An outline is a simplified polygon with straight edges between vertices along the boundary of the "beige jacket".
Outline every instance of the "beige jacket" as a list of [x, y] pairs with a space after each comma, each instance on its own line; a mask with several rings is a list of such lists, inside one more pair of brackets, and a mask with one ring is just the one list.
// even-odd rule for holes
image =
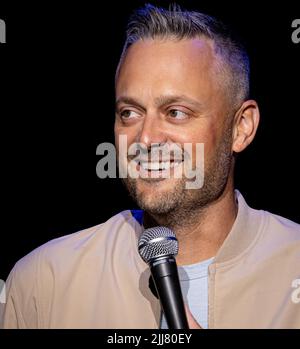
[[[137, 251], [137, 240], [142, 228], [130, 211], [125, 211], [113, 217], [103, 224], [53, 240], [41, 246], [17, 262], [10, 274], [7, 283], [7, 301], [2, 320], [5, 328], [159, 328], [160, 304], [148, 288], [149, 268], [141, 259]], [[264, 211], [253, 210], [247, 206], [241, 194], [237, 192], [239, 206], [237, 218], [230, 232], [209, 269], [209, 328], [300, 328], [300, 289], [298, 281], [300, 282], [300, 226], [288, 220]]]

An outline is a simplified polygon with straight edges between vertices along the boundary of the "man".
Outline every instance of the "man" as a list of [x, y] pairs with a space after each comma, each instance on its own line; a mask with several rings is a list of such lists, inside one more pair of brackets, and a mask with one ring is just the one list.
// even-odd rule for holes
[[[127, 38], [116, 74], [116, 111], [115, 132], [117, 149], [121, 147], [120, 136], [126, 136], [128, 147], [138, 143], [147, 152], [137, 158], [129, 154], [121, 164], [127, 168], [135, 167], [142, 176], [124, 178], [126, 186], [144, 213], [143, 220], [138, 219], [141, 212], [124, 211], [98, 226], [48, 242], [20, 260], [12, 270], [7, 283], [7, 303], [2, 322], [5, 328], [167, 328], [159, 303], [149, 287], [149, 268], [141, 259], [137, 250], [137, 241], [145, 227], [156, 225], [167, 226], [174, 230], [179, 242], [179, 253], [177, 257], [180, 277], [190, 328], [296, 328], [300, 326], [300, 316], [297, 286], [300, 278], [300, 227], [295, 223], [270, 213], [249, 208], [240, 193], [234, 190], [233, 174], [236, 154], [244, 150], [253, 141], [259, 122], [259, 111], [256, 101], [249, 99], [249, 64], [247, 55], [239, 43], [230, 37], [221, 23], [201, 13], [181, 11], [177, 6], [167, 11], [148, 5], [133, 15], [128, 27]], [[204, 164], [203, 185], [188, 188], [187, 184], [192, 181], [183, 170], [189, 166], [197, 173], [200, 169], [197, 164], [197, 144], [204, 144]], [[152, 149], [163, 149], [168, 146], [173, 156], [167, 160], [160, 155], [152, 158]], [[183, 150], [181, 157], [175, 157], [177, 147]], [[193, 145], [188, 151], [183, 146], [189, 143]], [[162, 176], [167, 168], [171, 176]]]

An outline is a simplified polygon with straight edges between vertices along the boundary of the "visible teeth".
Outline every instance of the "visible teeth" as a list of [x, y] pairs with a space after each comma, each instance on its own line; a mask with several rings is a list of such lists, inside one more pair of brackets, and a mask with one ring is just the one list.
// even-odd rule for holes
[[141, 162], [141, 165], [144, 170], [169, 170], [167, 169], [172, 168], [176, 165], [180, 163], [180, 162], [177, 161], [177, 162]]
[[161, 165], [163, 170], [168, 170], [169, 169], [171, 164], [169, 163], [171, 162], [162, 162]]
[[149, 162], [145, 162], [141, 163], [141, 164], [144, 170], [159, 170], [160, 168], [160, 163], [158, 162], [153, 162], [147, 163]]
[[173, 168], [181, 162], [175, 161], [177, 162], [172, 162], [170, 165], [171, 168]]

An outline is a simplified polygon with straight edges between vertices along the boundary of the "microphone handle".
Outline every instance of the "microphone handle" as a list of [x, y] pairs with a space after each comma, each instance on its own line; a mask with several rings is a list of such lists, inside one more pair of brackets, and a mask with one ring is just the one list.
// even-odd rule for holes
[[177, 267], [175, 258], [172, 256], [168, 256], [160, 259], [156, 259], [151, 261], [150, 268], [152, 276], [160, 301], [169, 329], [189, 329], [180, 285], [179, 280]]

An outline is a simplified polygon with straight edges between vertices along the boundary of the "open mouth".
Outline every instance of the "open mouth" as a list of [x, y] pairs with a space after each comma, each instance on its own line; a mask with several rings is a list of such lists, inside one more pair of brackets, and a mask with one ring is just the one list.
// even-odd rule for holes
[[143, 170], [150, 171], [159, 171], [168, 170], [175, 167], [181, 163], [182, 163], [182, 160], [177, 160], [175, 161], [164, 161], [154, 162], [142, 161], [138, 163]]
[[163, 179], [170, 178], [174, 177], [174, 171], [178, 171], [177, 169], [183, 162], [183, 160], [181, 160], [175, 159], [177, 160], [159, 161], [153, 161], [137, 160], [136, 163], [136, 170], [138, 173], [138, 177], [145, 180], [150, 179], [148, 180], [158, 179], [162, 180]]

